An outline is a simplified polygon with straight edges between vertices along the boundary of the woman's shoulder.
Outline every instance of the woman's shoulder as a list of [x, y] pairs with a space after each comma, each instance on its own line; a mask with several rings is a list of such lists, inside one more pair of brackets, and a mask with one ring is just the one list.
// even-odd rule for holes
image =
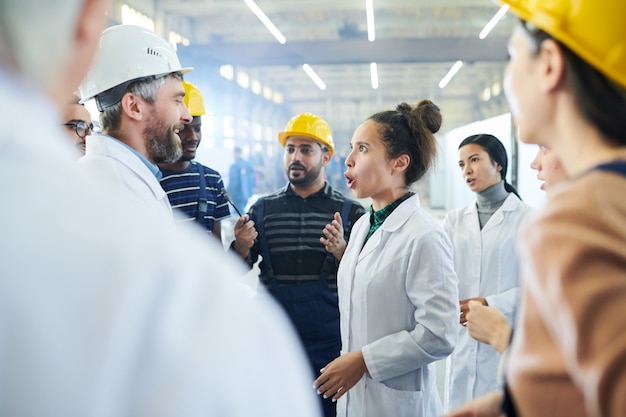
[[574, 251], [580, 255], [584, 251], [593, 252], [593, 259], [599, 259], [597, 255], [604, 252], [621, 253], [617, 256], [626, 256], [623, 250], [623, 243], [626, 238], [626, 199], [622, 198], [626, 191], [626, 177], [602, 172], [593, 172], [562, 186], [551, 195], [546, 204], [525, 230], [522, 242], [526, 250], [530, 250], [537, 256], [550, 256], [553, 248], [561, 253], [570, 253]]
[[533, 211], [532, 207], [527, 204], [518, 196], [514, 193], [509, 193], [508, 197], [505, 200], [502, 206], [503, 209], [507, 210], [524, 212], [525, 211]]
[[459, 222], [463, 223], [464, 216], [472, 215], [473, 213], [477, 213], [476, 202], [472, 201], [471, 203], [463, 207], [450, 210], [445, 214], [443, 222], [445, 224], [450, 223]]
[[510, 193], [509, 197], [505, 201], [501, 209], [505, 212], [509, 212], [509, 218], [516, 219], [521, 223], [526, 223], [533, 213], [534, 213], [535, 209], [527, 204], [514, 194]]
[[596, 171], [562, 185], [551, 194], [545, 205], [534, 218], [529, 230], [534, 234], [540, 233], [547, 234], [554, 230], [559, 230], [560, 234], [565, 228], [569, 231], [596, 230], [603, 230], [622, 234], [626, 237], [626, 201], [623, 197], [626, 193], [626, 178], [612, 173]]
[[406, 222], [409, 229], [414, 230], [419, 230], [419, 233], [411, 232], [415, 234], [422, 235], [435, 233], [436, 234], [440, 233], [446, 235], [447, 235], [445, 231], [441, 220], [435, 217], [422, 207], [420, 207], [411, 213]]
[[626, 177], [611, 172], [595, 171], [571, 182], [562, 185], [549, 198], [543, 211], [547, 215], [558, 215], [564, 213], [576, 213], [576, 217], [583, 218], [589, 216], [595, 217], [601, 214], [605, 216], [620, 213], [626, 217], [626, 199], [622, 196], [626, 195]]

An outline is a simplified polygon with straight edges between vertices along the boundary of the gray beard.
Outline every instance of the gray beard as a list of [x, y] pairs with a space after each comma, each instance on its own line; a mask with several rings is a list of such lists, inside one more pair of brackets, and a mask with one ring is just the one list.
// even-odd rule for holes
[[169, 130], [164, 126], [157, 124], [157, 126], [147, 126], [144, 131], [144, 135], [149, 138], [150, 138], [147, 153], [155, 163], [170, 163], [177, 162], [181, 157], [183, 152], [181, 142], [174, 132]]

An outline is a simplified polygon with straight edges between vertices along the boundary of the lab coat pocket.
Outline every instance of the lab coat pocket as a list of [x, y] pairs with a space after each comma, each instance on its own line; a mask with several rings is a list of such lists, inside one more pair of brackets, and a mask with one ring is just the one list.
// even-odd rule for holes
[[368, 378], [366, 382], [366, 400], [371, 406], [366, 408], [371, 412], [367, 412], [368, 417], [376, 415], [380, 416], [397, 417], [414, 417], [417, 415], [422, 415], [421, 411], [423, 407], [423, 395], [422, 391], [409, 391], [394, 389], [387, 386], [383, 383], [374, 381]]

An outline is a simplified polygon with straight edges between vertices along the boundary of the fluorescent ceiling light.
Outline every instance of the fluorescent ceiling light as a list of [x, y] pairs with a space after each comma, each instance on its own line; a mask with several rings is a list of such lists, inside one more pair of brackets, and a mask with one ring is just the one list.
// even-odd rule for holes
[[368, 36], [368, 40], [372, 43], [375, 39], [375, 23], [374, 19], [373, 0], [366, 0], [366, 14], [367, 18]]
[[480, 40], [485, 39], [498, 22], [502, 19], [508, 10], [510, 5], [506, 4], [502, 6], [498, 11], [486, 25], [480, 33], [479, 36]]
[[377, 89], [379, 85], [378, 81], [378, 77], [377, 64], [373, 61], [370, 65], [371, 79], [371, 84], [373, 89]]
[[449, 82], [459, 70], [462, 66], [463, 62], [459, 60], [454, 63], [454, 64], [448, 72], [439, 83], [439, 87], [443, 89]]
[[286, 39], [284, 36], [276, 27], [264, 13], [257, 5], [253, 0], [243, 0], [253, 12], [261, 21], [278, 41], [279, 43], [284, 44], [286, 43]]
[[304, 64], [303, 67], [304, 70], [320, 89], [320, 90], [324, 90], [326, 89], [326, 85], [323, 81], [315, 72], [310, 66], [309, 64]]

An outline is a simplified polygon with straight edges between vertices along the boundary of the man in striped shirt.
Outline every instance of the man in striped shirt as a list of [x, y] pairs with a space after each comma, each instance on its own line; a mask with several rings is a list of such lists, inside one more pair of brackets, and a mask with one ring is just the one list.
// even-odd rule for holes
[[223, 194], [224, 185], [220, 173], [193, 160], [202, 138], [201, 125], [201, 116], [206, 114], [201, 93], [197, 87], [187, 81], [183, 81], [185, 92], [184, 102], [193, 118], [179, 133], [181, 139], [183, 152], [181, 157], [177, 162], [166, 164], [158, 164], [163, 175], [160, 181], [162, 187], [165, 191], [176, 216], [176, 221], [195, 221], [221, 242], [221, 221], [230, 216], [227, 200]]
[[[324, 169], [330, 161], [335, 148], [330, 128], [324, 120], [310, 113], [303, 113], [291, 119], [283, 132], [279, 133], [279, 141], [285, 147], [284, 164], [289, 183], [283, 188], [258, 200], [250, 209], [249, 213], [239, 219], [235, 226], [235, 240], [230, 246], [252, 267], [261, 255], [260, 272], [261, 281], [284, 308], [294, 324], [305, 347], [315, 376], [319, 375], [319, 370], [339, 354], [341, 343], [340, 338], [336, 275], [339, 261], [343, 255], [352, 225], [365, 211], [358, 203], [348, 200], [340, 193], [332, 189], [324, 179]], [[322, 399], [325, 417], [336, 416], [335, 404], [329, 399]], [[325, 227], [332, 222], [336, 227]], [[343, 225], [343, 236], [339, 231]]]

